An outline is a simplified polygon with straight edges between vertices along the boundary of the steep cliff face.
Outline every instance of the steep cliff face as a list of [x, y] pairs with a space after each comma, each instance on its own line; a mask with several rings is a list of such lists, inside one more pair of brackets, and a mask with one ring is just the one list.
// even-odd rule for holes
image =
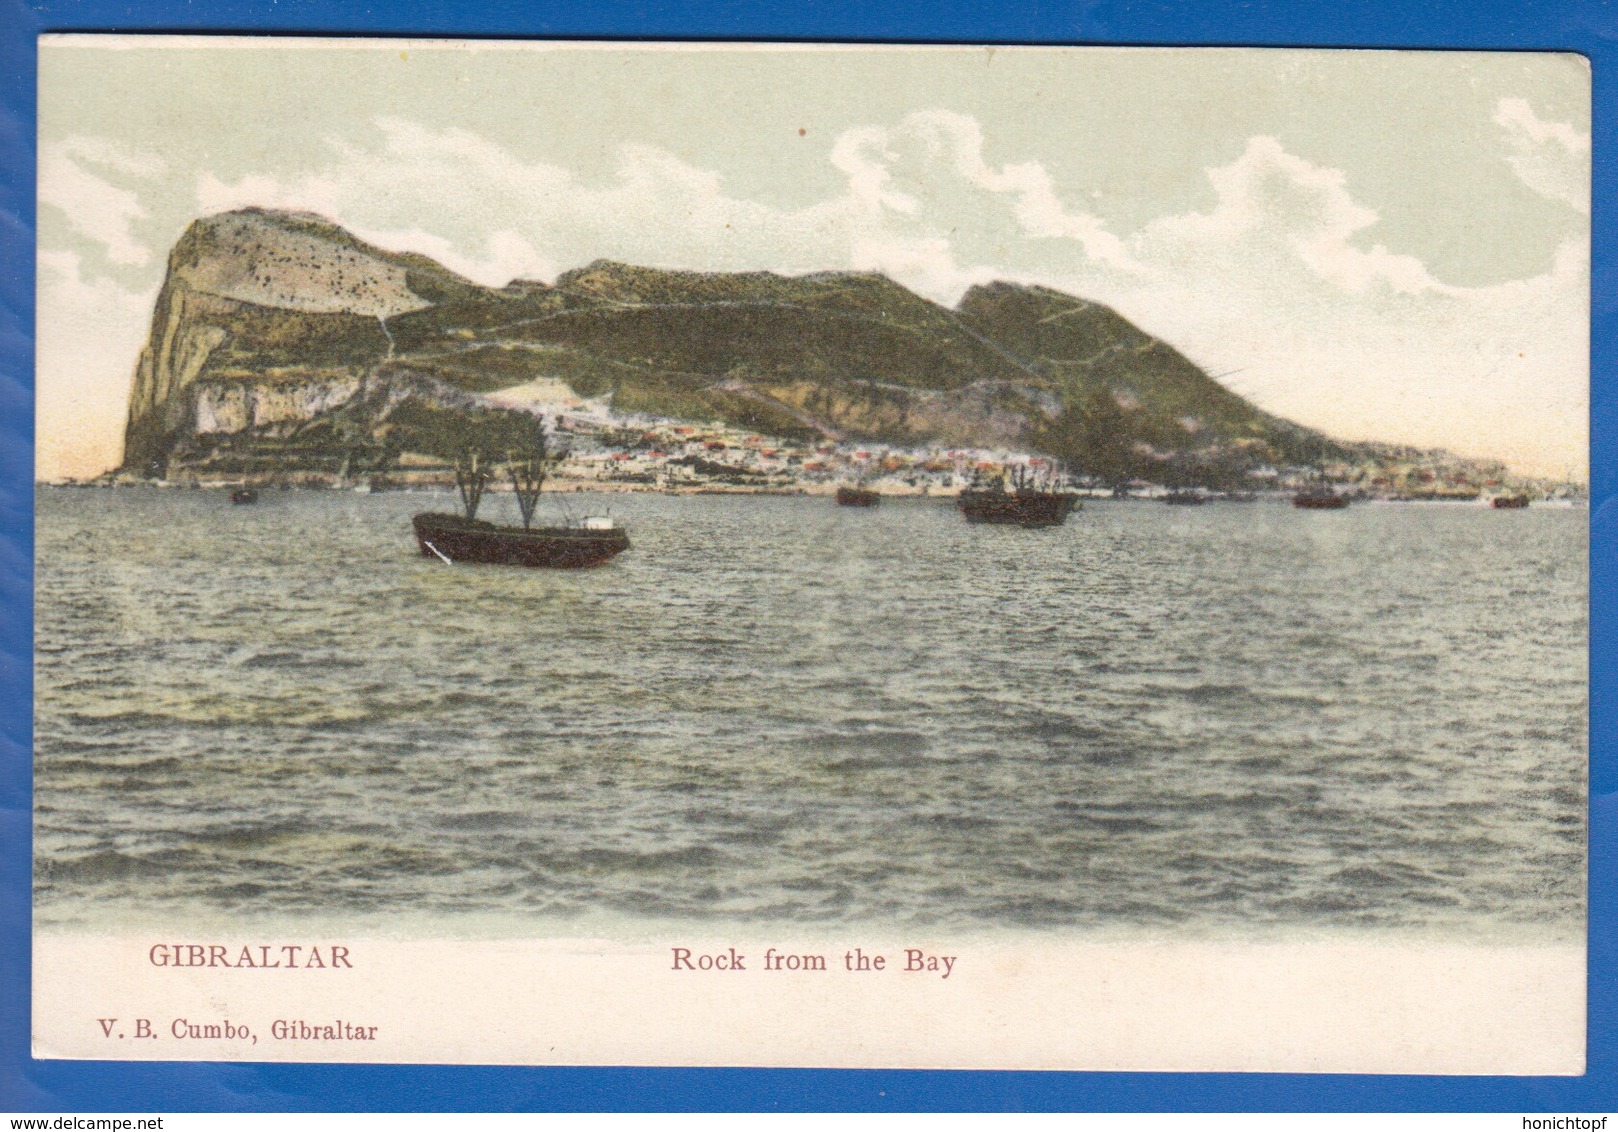
[[1324, 438], [1263, 413], [1225, 389], [1172, 348], [1101, 305], [1049, 289], [1002, 283], [972, 289], [954, 310], [930, 301], [877, 274], [838, 272], [789, 277], [763, 272], [724, 274], [659, 270], [600, 260], [546, 284], [521, 280], [502, 288], [481, 288], [424, 257], [380, 250], [316, 216], [246, 209], [196, 221], [173, 249], [131, 398], [124, 470], [159, 478], [179, 467], [304, 466], [386, 461], [463, 442], [468, 428], [522, 431], [526, 415], [480, 397], [529, 382], [563, 382], [582, 397], [607, 398], [617, 411], [733, 424], [777, 436], [1045, 451], [1101, 475], [1143, 474], [1180, 464], [1230, 472], [1267, 462], [1315, 459], [1337, 447]]
[[365, 374], [351, 370], [300, 373], [297, 378], [263, 383], [235, 380], [211, 380], [195, 383], [191, 403], [193, 410], [192, 426], [197, 434], [237, 434], [252, 431], [271, 432], [278, 427], [296, 427], [349, 404], [364, 387]]
[[[385, 360], [389, 352], [386, 319], [433, 305], [431, 298], [479, 289], [432, 263], [375, 249], [315, 216], [245, 209], [195, 221], [172, 250], [147, 342], [138, 359], [127, 424], [124, 468], [146, 476], [163, 477], [171, 457], [198, 433], [239, 430], [222, 427], [238, 419], [228, 412], [220, 416], [219, 382], [234, 382], [240, 387], [225, 400], [276, 402], [278, 384], [303, 382], [334, 364], [363, 369]], [[328, 400], [309, 402], [316, 413], [332, 407]]]
[[137, 363], [125, 440], [125, 466], [150, 476], [161, 477], [172, 438], [187, 430], [189, 423], [189, 403], [185, 393], [228, 332], [215, 320], [229, 315], [232, 303], [192, 292], [190, 288], [174, 279], [172, 271], [157, 300], [150, 334]]

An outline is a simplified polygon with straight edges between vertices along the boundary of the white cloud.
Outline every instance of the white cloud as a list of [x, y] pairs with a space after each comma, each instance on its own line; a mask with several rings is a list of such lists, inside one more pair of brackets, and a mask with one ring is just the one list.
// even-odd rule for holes
[[206, 215], [254, 205], [264, 207], [313, 212], [337, 219], [344, 200], [334, 180], [317, 174], [288, 185], [272, 175], [250, 174], [233, 183], [224, 182], [208, 171], [199, 176], [196, 194], [199, 213]]
[[1348, 192], [1342, 172], [1317, 166], [1286, 152], [1273, 137], [1254, 137], [1234, 163], [1207, 171], [1218, 198], [1213, 211], [1163, 218], [1150, 225], [1134, 243], [1156, 274], [1229, 271], [1234, 256], [1256, 277], [1265, 272], [1291, 273], [1300, 264], [1319, 280], [1351, 294], [1363, 294], [1376, 286], [1405, 294], [1441, 288], [1417, 258], [1392, 254], [1380, 244], [1365, 250], [1354, 245], [1354, 238], [1377, 223], [1377, 213], [1358, 204]]
[[849, 267], [855, 271], [879, 272], [902, 282], [920, 294], [934, 296], [957, 295], [971, 285], [991, 282], [997, 274], [990, 268], [965, 269], [958, 263], [946, 240], [940, 237], [922, 238], [904, 237], [888, 239], [872, 234], [857, 238], [849, 250]]
[[381, 248], [412, 251], [427, 255], [456, 273], [486, 286], [499, 287], [516, 278], [552, 279], [559, 269], [553, 262], [540, 255], [526, 239], [515, 231], [504, 229], [489, 234], [478, 249], [468, 252], [452, 241], [419, 228], [386, 230], [355, 226], [352, 230], [355, 235]]
[[[333, 140], [325, 164], [295, 177], [264, 171], [229, 182], [203, 172], [194, 183], [203, 212], [249, 205], [315, 210], [381, 246], [421, 252], [482, 283], [498, 285], [517, 275], [543, 279], [600, 257], [689, 269], [810, 271], [841, 267], [882, 272], [936, 300], [952, 304], [968, 286], [998, 277], [1049, 284], [1106, 303], [1215, 372], [1238, 370], [1233, 385], [1271, 411], [1344, 435], [1451, 447], [1545, 472], [1584, 471], [1587, 386], [1588, 242], [1570, 242], [1543, 275], [1491, 287], [1464, 288], [1437, 279], [1421, 260], [1374, 242], [1378, 215], [1355, 197], [1346, 174], [1289, 153], [1275, 138], [1253, 137], [1228, 164], [1206, 171], [1215, 199], [1207, 210], [1158, 218], [1135, 231], [1116, 233], [1079, 205], [1085, 185], [1061, 185], [1038, 161], [989, 162], [985, 131], [970, 117], [929, 109], [888, 125], [857, 126], [834, 140], [825, 157], [844, 183], [822, 201], [787, 210], [733, 195], [720, 175], [649, 144], [619, 146], [609, 173], [593, 182], [562, 166], [525, 160], [477, 133], [385, 119], [369, 142]], [[1566, 126], [1538, 121], [1528, 106], [1506, 99], [1496, 117], [1541, 185], [1582, 185], [1589, 141]], [[82, 173], [85, 161], [136, 175], [152, 168], [137, 156], [80, 146], [57, 155]], [[132, 195], [107, 199], [109, 248], [141, 212]], [[90, 284], [63, 262], [57, 266], [84, 291]]]
[[36, 363], [37, 474], [44, 478], [62, 475], [89, 477], [118, 464], [122, 453], [122, 435], [136, 360], [149, 321], [156, 291], [128, 291], [107, 278], [86, 278], [79, 255], [69, 251], [41, 250], [38, 256]]
[[137, 178], [148, 180], [161, 176], [167, 164], [158, 155], [133, 151], [115, 140], [81, 135], [66, 138], [58, 148], [69, 156]]
[[1512, 153], [1506, 159], [1519, 178], [1534, 191], [1586, 213], [1590, 212], [1590, 181], [1591, 135], [1567, 124], [1540, 120], [1527, 100], [1519, 98], [1502, 98], [1497, 105], [1494, 122], [1505, 130]]
[[138, 266], [148, 263], [153, 252], [134, 235], [134, 224], [148, 217], [134, 190], [118, 187], [86, 166], [95, 166], [129, 178], [148, 179], [161, 175], [165, 163], [153, 155], [137, 153], [106, 139], [79, 136], [42, 146], [39, 159], [38, 201], [62, 212], [74, 230], [104, 245], [108, 259], [117, 265]]
[[897, 155], [887, 149], [888, 134], [883, 128], [871, 126], [848, 129], [835, 141], [831, 153], [831, 163], [847, 176], [850, 199], [865, 213], [878, 216], [884, 208], [903, 215], [914, 215], [919, 209], [919, 203], [914, 197], [891, 189], [893, 178], [887, 166], [897, 159]]
[[199, 177], [196, 197], [203, 213], [256, 205], [317, 211], [375, 242], [432, 255], [484, 283], [502, 283], [501, 271], [544, 278], [560, 268], [603, 257], [707, 270], [767, 269], [805, 271], [840, 267], [884, 271], [947, 302], [994, 272], [983, 265], [959, 266], [948, 235], [962, 214], [987, 209], [1008, 227], [1008, 238], [1070, 240], [1086, 255], [1125, 271], [1132, 268], [1122, 243], [1093, 216], [1064, 208], [1049, 174], [1035, 162], [993, 167], [984, 161], [982, 131], [971, 118], [931, 110], [909, 116], [895, 128], [852, 128], [834, 141], [827, 158], [847, 178], [844, 192], [800, 210], [784, 210], [730, 195], [718, 173], [698, 168], [656, 145], [620, 145], [611, 176], [593, 185], [560, 166], [524, 162], [486, 138], [461, 129], [432, 130], [398, 119], [379, 120], [380, 145], [331, 140], [332, 161], [315, 172], [288, 181], [256, 174], [228, 184], [210, 173]]
[[1376, 223], [1375, 213], [1353, 200], [1343, 174], [1290, 155], [1273, 139], [1254, 138], [1235, 162], [1208, 172], [1218, 201], [1210, 212], [1162, 218], [1131, 238], [1128, 248], [1149, 271], [1147, 282], [1092, 272], [1068, 278], [1067, 285], [1115, 307], [1215, 372], [1239, 370], [1234, 386], [1273, 412], [1347, 437], [1447, 447], [1545, 474], [1584, 474], [1587, 465], [1588, 331], [1588, 240], [1569, 241], [1541, 276], [1472, 289], [1439, 281], [1420, 260], [1362, 240]]
[[954, 302], [968, 286], [1006, 273], [1004, 266], [959, 263], [957, 232], [974, 233], [982, 243], [1002, 248], [1007, 259], [1015, 260], [1037, 240], [1063, 245], [1062, 258], [1085, 260], [1126, 274], [1143, 270], [1120, 240], [1097, 216], [1065, 206], [1049, 173], [1038, 161], [993, 166], [984, 158], [985, 138], [979, 122], [968, 116], [941, 110], [925, 110], [908, 115], [894, 127], [862, 126], [845, 131], [833, 144], [830, 161], [847, 179], [846, 195], [821, 207], [833, 219], [830, 250], [849, 249], [849, 267], [880, 271], [942, 302]]
[[[1588, 240], [1568, 242], [1543, 275], [1490, 287], [1462, 288], [1435, 277], [1421, 260], [1374, 242], [1378, 214], [1353, 197], [1346, 174], [1291, 154], [1274, 138], [1254, 137], [1231, 163], [1206, 171], [1216, 199], [1209, 210], [1165, 217], [1116, 238], [1094, 217], [1063, 205], [1048, 173], [1035, 162], [992, 167], [983, 161], [984, 137], [976, 122], [958, 115], [930, 112], [910, 116], [895, 130], [868, 128], [845, 135], [838, 162], [867, 223], [851, 246], [856, 267], [878, 269], [946, 303], [972, 282], [1008, 276], [1049, 284], [1108, 304], [1217, 373], [1235, 370], [1238, 389], [1272, 412], [1346, 436], [1452, 448], [1546, 474], [1584, 474], [1587, 464]], [[973, 263], [953, 232], [986, 232], [996, 263]], [[1552, 147], [1578, 141], [1564, 127], [1539, 125]]]
[[988, 193], [1012, 197], [1012, 211], [1027, 236], [1038, 238], [1068, 238], [1081, 244], [1087, 256], [1115, 268], [1127, 270], [1136, 267], [1120, 239], [1107, 230], [1102, 220], [1090, 213], [1069, 211], [1059, 198], [1052, 177], [1040, 162], [1026, 162], [993, 168], [983, 158], [984, 137], [980, 124], [970, 116], [935, 110], [909, 115], [900, 128], [913, 132], [926, 140], [932, 153], [951, 164], [956, 174], [972, 185]]
[[696, 267], [754, 266], [776, 242], [758, 236], [776, 217], [768, 208], [725, 196], [718, 175], [693, 167], [664, 150], [646, 145], [620, 145], [613, 177], [603, 184], [585, 184], [570, 170], [555, 165], [522, 162], [498, 145], [463, 129], [432, 131], [400, 119], [379, 120], [382, 144], [370, 148], [336, 140], [329, 143], [334, 158], [320, 171], [290, 180], [255, 174], [229, 184], [207, 172], [198, 179], [197, 201], [204, 214], [249, 205], [316, 211], [381, 245], [431, 255], [477, 281], [498, 286], [515, 276], [550, 278], [558, 269], [605, 257]]

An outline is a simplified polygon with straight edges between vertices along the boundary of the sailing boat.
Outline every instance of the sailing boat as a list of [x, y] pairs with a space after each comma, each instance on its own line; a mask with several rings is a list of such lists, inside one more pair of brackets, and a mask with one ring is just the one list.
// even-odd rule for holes
[[870, 487], [870, 471], [860, 473], [854, 484], [842, 484], [837, 487], [835, 494], [835, 502], [842, 506], [871, 507], [877, 506], [881, 501], [881, 494]]
[[1338, 493], [1326, 477], [1324, 468], [1327, 458], [1325, 437], [1317, 437], [1318, 446], [1316, 454], [1314, 476], [1291, 498], [1294, 508], [1313, 510], [1338, 510], [1348, 507], [1350, 500], [1348, 495]]
[[456, 461], [456, 479], [465, 514], [423, 513], [413, 517], [415, 534], [423, 557], [435, 556], [447, 563], [468, 562], [554, 568], [578, 568], [602, 565], [630, 546], [626, 532], [611, 517], [588, 517], [573, 525], [533, 528], [532, 521], [544, 480], [562, 455], [549, 456], [541, 432], [532, 451], [508, 459], [505, 466], [523, 519], [522, 527], [500, 526], [475, 517], [492, 473], [475, 449], [464, 451]]
[[1350, 501], [1348, 496], [1338, 494], [1327, 481], [1322, 478], [1310, 483], [1292, 497], [1292, 502], [1295, 508], [1318, 510], [1331, 510], [1347, 508]]
[[[1052, 475], [1047, 482], [1039, 482], [1026, 466], [1018, 465], [1010, 470], [1009, 477], [998, 479], [984, 487], [976, 485], [961, 492], [957, 504], [968, 522], [1009, 525], [1036, 528], [1062, 525], [1071, 511], [1080, 506], [1080, 500], [1060, 487], [1060, 475]], [[1006, 478], [1010, 479], [1011, 489], [1007, 491]]]

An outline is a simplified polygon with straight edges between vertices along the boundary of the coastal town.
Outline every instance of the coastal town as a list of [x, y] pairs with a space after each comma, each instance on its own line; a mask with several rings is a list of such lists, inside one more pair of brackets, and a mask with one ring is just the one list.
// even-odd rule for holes
[[[908, 448], [826, 438], [808, 442], [757, 434], [722, 423], [624, 418], [575, 402], [576, 410], [547, 415], [554, 437], [563, 453], [549, 480], [553, 491], [657, 491], [675, 493], [827, 494], [854, 482], [889, 496], [951, 496], [978, 484], [1000, 482], [1020, 469], [1053, 479], [1077, 494], [1153, 498], [1193, 489], [1224, 497], [1290, 493], [1321, 482], [1361, 499], [1463, 502], [1524, 493], [1543, 501], [1583, 501], [1583, 483], [1514, 475], [1503, 463], [1456, 456], [1446, 452], [1388, 445], [1362, 445], [1353, 460], [1330, 460], [1318, 465], [1256, 466], [1242, 471], [1239, 483], [1161, 482], [1162, 478], [1105, 478], [1072, 471], [1046, 456], [1031, 452], [936, 446]], [[339, 457], [289, 464], [285, 446], [257, 460], [235, 448], [233, 458], [176, 468], [160, 482], [170, 485], [219, 488], [240, 485], [369, 491], [450, 488], [456, 483], [453, 464], [407, 451], [382, 469]], [[115, 471], [89, 482], [107, 486], [149, 482]]]
[[[241, 489], [441, 490], [455, 487], [462, 458], [487, 468], [529, 455], [536, 429], [549, 437], [543, 452], [546, 490], [947, 496], [1000, 487], [1187, 502], [1315, 493], [1320, 500], [1511, 501], [1511, 506], [1583, 498], [1582, 467], [1514, 469], [1502, 461], [1377, 440], [1339, 438], [1318, 424], [1284, 419], [1249, 401], [1162, 339], [1100, 303], [1055, 289], [1001, 280], [974, 286], [947, 308], [879, 273], [840, 270], [802, 275], [697, 272], [597, 260], [545, 282], [482, 287], [435, 263], [374, 247], [318, 215], [248, 207], [195, 220], [175, 245], [174, 262], [205, 266], [168, 274], [132, 378], [118, 464], [87, 482]], [[509, 490], [504, 469], [489, 477], [489, 491]]]

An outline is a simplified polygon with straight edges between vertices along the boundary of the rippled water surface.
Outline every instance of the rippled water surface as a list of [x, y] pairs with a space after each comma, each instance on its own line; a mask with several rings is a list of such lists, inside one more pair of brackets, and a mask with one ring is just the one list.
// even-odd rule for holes
[[968, 526], [944, 501], [891, 501], [869, 512], [815, 497], [611, 496], [635, 545], [607, 568], [572, 573], [444, 564], [417, 556], [408, 524], [414, 510], [448, 508], [449, 496], [269, 492], [252, 508], [196, 491], [41, 489], [37, 505], [36, 911], [41, 924], [105, 923], [125, 915], [407, 912], [443, 918], [491, 915], [554, 923], [592, 914], [658, 920], [1220, 932], [1302, 927], [1577, 933], [1584, 922], [1586, 512], [1371, 504], [1323, 514], [1267, 503], [1175, 508], [1142, 502], [1092, 502], [1055, 531]]

